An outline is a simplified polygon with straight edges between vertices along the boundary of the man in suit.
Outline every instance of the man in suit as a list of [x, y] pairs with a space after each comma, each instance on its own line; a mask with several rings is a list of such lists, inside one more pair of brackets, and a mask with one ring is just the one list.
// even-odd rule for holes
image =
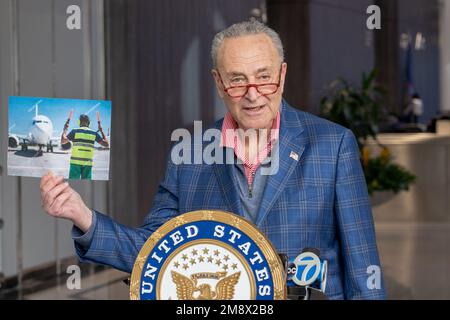
[[[326, 293], [330, 299], [384, 299], [385, 295], [381, 272], [379, 285], [370, 285], [371, 270], [380, 270], [372, 213], [355, 137], [349, 130], [320, 118], [292, 108], [282, 98], [287, 65], [284, 61], [283, 47], [278, 36], [273, 30], [258, 22], [243, 22], [229, 27], [215, 36], [212, 47], [213, 68], [212, 73], [218, 92], [229, 112], [213, 126], [222, 133], [217, 153], [225, 153], [232, 150], [232, 164], [206, 164], [174, 163], [173, 159], [168, 160], [166, 173], [155, 197], [153, 207], [140, 228], [131, 228], [117, 223], [107, 216], [86, 207], [79, 195], [61, 178], [48, 174], [42, 178], [41, 187], [44, 208], [50, 215], [69, 219], [74, 223], [73, 234], [77, 254], [81, 260], [110, 265], [130, 273], [140, 249], [150, 235], [166, 221], [180, 214], [194, 210], [213, 209], [233, 212], [251, 220], [271, 241], [279, 252], [295, 257], [306, 247], [319, 248], [322, 258], [328, 261], [328, 279]], [[245, 138], [248, 131], [256, 131], [256, 140]]]

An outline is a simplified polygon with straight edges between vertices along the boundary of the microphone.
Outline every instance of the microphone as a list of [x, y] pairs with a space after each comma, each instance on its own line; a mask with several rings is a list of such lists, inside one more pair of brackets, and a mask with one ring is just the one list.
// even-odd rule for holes
[[286, 254], [282, 253], [278, 253], [279, 256], [283, 266], [283, 268], [285, 272], [287, 285], [287, 299], [290, 300], [302, 300], [307, 295], [305, 287], [300, 287], [295, 285], [292, 281], [293, 272], [295, 273], [296, 268]]
[[326, 288], [327, 272], [327, 260], [321, 261], [320, 258], [320, 251], [316, 248], [304, 248], [300, 254], [294, 259], [289, 259], [288, 265], [286, 271], [287, 276], [288, 298], [297, 300], [326, 299], [324, 293]]

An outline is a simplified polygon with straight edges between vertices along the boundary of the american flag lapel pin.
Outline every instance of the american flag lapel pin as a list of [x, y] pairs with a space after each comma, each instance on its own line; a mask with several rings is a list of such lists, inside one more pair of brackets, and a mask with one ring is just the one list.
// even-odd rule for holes
[[299, 157], [297, 153], [293, 151], [291, 151], [289, 156], [296, 161], [298, 161]]

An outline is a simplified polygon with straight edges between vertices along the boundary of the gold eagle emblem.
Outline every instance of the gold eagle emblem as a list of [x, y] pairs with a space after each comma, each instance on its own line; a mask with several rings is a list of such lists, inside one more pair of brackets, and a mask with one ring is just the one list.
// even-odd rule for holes
[[[239, 280], [240, 276], [240, 271], [233, 274], [218, 281], [214, 290], [214, 292], [209, 284], [201, 284], [197, 286], [197, 278], [191, 279], [181, 274], [174, 271], [171, 271], [173, 281], [176, 285], [177, 296], [179, 300], [229, 300], [233, 299], [235, 292], [235, 287]], [[193, 294], [198, 291], [200, 292], [199, 296], [196, 299]]]

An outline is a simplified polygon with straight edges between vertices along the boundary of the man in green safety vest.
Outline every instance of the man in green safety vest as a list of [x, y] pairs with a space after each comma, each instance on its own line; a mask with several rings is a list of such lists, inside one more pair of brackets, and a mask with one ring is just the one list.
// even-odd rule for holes
[[85, 179], [92, 180], [92, 171], [94, 151], [94, 144], [96, 142], [105, 147], [109, 147], [109, 143], [100, 126], [99, 129], [101, 135], [97, 132], [89, 128], [90, 120], [87, 115], [82, 114], [79, 119], [80, 127], [72, 130], [66, 135], [68, 126], [65, 126], [61, 138], [61, 145], [65, 145], [71, 141], [73, 142], [72, 152], [70, 160], [70, 168], [69, 179]]

